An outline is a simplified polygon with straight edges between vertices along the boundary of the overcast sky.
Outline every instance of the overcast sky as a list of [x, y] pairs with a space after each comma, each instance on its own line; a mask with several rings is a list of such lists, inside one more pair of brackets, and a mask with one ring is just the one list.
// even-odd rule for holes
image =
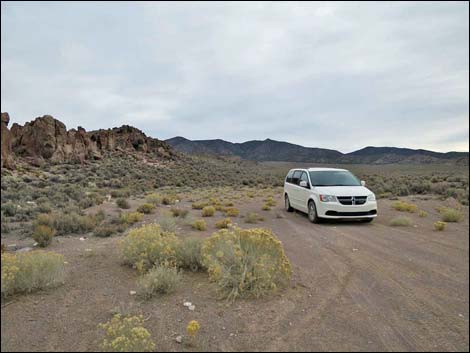
[[270, 138], [309, 146], [336, 149], [347, 152], [370, 145], [465, 151], [469, 149], [469, 8], [468, 2], [451, 3], [124, 3], [1, 3], [1, 110], [9, 112], [12, 121], [22, 123], [49, 113], [64, 122], [68, 128], [82, 126], [88, 130], [131, 124], [143, 130], [147, 135], [163, 139], [180, 135], [192, 139], [222, 138], [234, 142]]

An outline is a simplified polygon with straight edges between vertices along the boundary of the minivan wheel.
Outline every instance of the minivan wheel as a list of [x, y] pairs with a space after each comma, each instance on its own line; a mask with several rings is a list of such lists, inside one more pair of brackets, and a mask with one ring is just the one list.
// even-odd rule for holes
[[293, 210], [293, 208], [291, 207], [288, 195], [286, 193], [285, 198], [285, 210], [288, 212], [292, 212]]
[[317, 212], [315, 204], [313, 201], [310, 201], [308, 205], [308, 217], [311, 223], [317, 223], [319, 222], [319, 218]]

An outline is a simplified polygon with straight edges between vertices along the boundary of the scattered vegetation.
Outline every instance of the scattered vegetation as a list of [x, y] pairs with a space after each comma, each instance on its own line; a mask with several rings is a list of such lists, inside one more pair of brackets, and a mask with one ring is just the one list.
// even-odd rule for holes
[[254, 212], [249, 212], [251, 213], [247, 213], [245, 217], [245, 223], [249, 223], [252, 224], [257, 223], [264, 220], [264, 217], [263, 217], [258, 214]]
[[57, 286], [63, 283], [65, 274], [64, 264], [64, 260], [63, 256], [52, 252], [33, 251], [26, 253], [14, 254], [2, 253], [1, 258], [1, 291], [2, 297], [6, 297], [16, 293], [30, 292], [52, 288]]
[[418, 214], [419, 216], [419, 217], [423, 218], [428, 217], [428, 213], [426, 211], [420, 210]]
[[103, 329], [105, 333], [105, 337], [101, 344], [101, 348], [105, 351], [112, 352], [151, 352], [155, 350], [156, 346], [152, 340], [149, 332], [144, 326], [144, 320], [143, 316], [136, 316], [124, 317], [117, 313], [111, 320], [106, 323], [99, 325], [99, 328]]
[[395, 218], [390, 221], [390, 225], [395, 227], [398, 226], [410, 226], [412, 225], [412, 221], [411, 218], [404, 216], [400, 216]]
[[397, 201], [393, 203], [392, 206], [395, 210], [403, 212], [415, 213], [418, 211], [418, 207], [414, 204], [408, 203], [404, 201]]
[[237, 227], [218, 231], [205, 241], [202, 250], [204, 266], [208, 269], [210, 279], [217, 284], [226, 298], [230, 300], [243, 296], [249, 296], [260, 297], [288, 284], [292, 272], [290, 263], [285, 254], [281, 243], [270, 230], [259, 228], [245, 230]]

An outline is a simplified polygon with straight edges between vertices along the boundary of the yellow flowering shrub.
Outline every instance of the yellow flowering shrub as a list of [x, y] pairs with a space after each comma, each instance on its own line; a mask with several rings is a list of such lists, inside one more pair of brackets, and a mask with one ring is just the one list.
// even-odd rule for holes
[[152, 341], [151, 336], [147, 329], [145, 329], [143, 316], [136, 316], [124, 317], [117, 313], [111, 320], [103, 324], [99, 324], [99, 328], [103, 329], [105, 333], [105, 337], [101, 344], [102, 350], [110, 352], [150, 352], [155, 350], [155, 343]]
[[238, 217], [240, 213], [240, 211], [236, 208], [234, 207], [230, 207], [226, 209], [225, 208], [225, 212], [226, 216], [233, 217]]
[[222, 229], [206, 239], [202, 247], [203, 265], [207, 268], [211, 281], [217, 283], [226, 298], [232, 300], [241, 296], [249, 296], [260, 297], [288, 284], [292, 274], [291, 264], [285, 254], [281, 243], [270, 230], [261, 228], [243, 229], [236, 227]]
[[125, 263], [134, 267], [143, 272], [151, 268], [156, 265], [176, 265], [176, 251], [180, 244], [180, 241], [173, 232], [163, 232], [159, 224], [148, 224], [131, 230], [121, 243], [123, 256]]
[[38, 290], [50, 288], [62, 284], [65, 275], [64, 260], [63, 256], [53, 252], [33, 251], [28, 253], [12, 254], [5, 253], [1, 255], [1, 291], [2, 297], [6, 297], [15, 293], [24, 292], [32, 292]]
[[207, 226], [206, 222], [202, 219], [197, 219], [199, 220], [196, 220], [191, 224], [192, 228], [198, 230], [202, 231], [206, 230]]
[[120, 219], [121, 223], [128, 224], [133, 224], [139, 222], [143, 220], [143, 213], [139, 212], [126, 212], [128, 213], [123, 213], [120, 215]]
[[216, 222], [215, 227], [219, 229], [221, 229], [228, 228], [232, 223], [231, 219], [230, 218], [226, 218]]
[[205, 217], [210, 217], [214, 215], [216, 210], [215, 207], [211, 206], [207, 206], [202, 209], [202, 216]]
[[397, 201], [393, 203], [392, 206], [395, 210], [403, 212], [415, 213], [418, 211], [418, 207], [414, 204], [408, 203], [404, 201]]
[[438, 221], [434, 223], [434, 229], [438, 231], [442, 231], [446, 229], [447, 223], [442, 221]]
[[194, 337], [196, 336], [200, 329], [200, 325], [197, 321], [193, 320], [188, 323], [186, 330], [189, 336]]

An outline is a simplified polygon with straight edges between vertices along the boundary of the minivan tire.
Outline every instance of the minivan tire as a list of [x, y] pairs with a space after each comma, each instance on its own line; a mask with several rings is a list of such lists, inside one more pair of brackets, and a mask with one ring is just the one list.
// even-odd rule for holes
[[319, 223], [320, 221], [320, 217], [319, 219], [315, 203], [313, 200], [310, 200], [308, 204], [308, 219], [313, 223]]
[[287, 194], [285, 194], [285, 210], [288, 212], [293, 212], [293, 210], [294, 210], [290, 204], [289, 198]]

